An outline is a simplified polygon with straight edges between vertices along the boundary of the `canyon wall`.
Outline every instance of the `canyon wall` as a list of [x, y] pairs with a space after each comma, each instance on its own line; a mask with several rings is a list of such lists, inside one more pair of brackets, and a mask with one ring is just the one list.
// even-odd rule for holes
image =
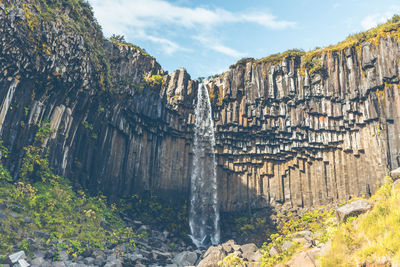
[[[188, 199], [192, 164], [192, 152], [194, 109], [199, 81], [192, 80], [184, 68], [167, 74], [156, 61], [144, 51], [132, 45], [105, 40], [89, 12], [87, 28], [83, 31], [66, 23], [74, 21], [68, 8], [60, 11], [62, 16], [53, 22], [31, 19], [41, 11], [32, 1], [0, 1], [0, 137], [10, 152], [10, 157], [2, 160], [16, 178], [24, 155], [24, 147], [33, 143], [36, 130], [47, 121], [53, 131], [43, 144], [44, 152], [56, 172], [69, 178], [76, 187], [83, 187], [94, 193], [101, 192], [113, 198], [149, 192], [167, 199]], [[242, 61], [220, 76], [204, 81], [209, 90], [213, 102], [218, 166], [219, 198], [222, 211], [236, 211], [244, 209], [264, 207], [272, 203], [288, 204], [296, 207], [311, 206], [345, 200], [352, 196], [368, 195], [374, 192], [390, 170], [399, 166], [400, 123], [399, 68], [400, 49], [398, 31], [354, 47], [322, 51], [313, 57], [314, 66], [313, 70], [304, 67], [309, 60], [306, 55], [282, 57], [279, 61], [253, 60]], [[162, 77], [162, 82], [154, 82], [155, 77]], [[81, 6], [81, 12], [88, 11]]]

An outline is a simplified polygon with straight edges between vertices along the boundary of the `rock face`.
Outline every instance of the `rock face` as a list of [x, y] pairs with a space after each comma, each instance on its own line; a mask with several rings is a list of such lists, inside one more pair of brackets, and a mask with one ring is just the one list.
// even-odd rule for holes
[[217, 133], [216, 138], [218, 143], [217, 152], [219, 167], [221, 205], [223, 210], [231, 210], [240, 205], [258, 207], [273, 202], [288, 203], [294, 206], [311, 206], [346, 200], [353, 195], [369, 195], [376, 190], [389, 170], [399, 166], [398, 144], [399, 140], [399, 90], [399, 40], [392, 35], [376, 39], [375, 43], [364, 43], [358, 48], [351, 48], [330, 52], [323, 52], [315, 58], [320, 62], [321, 73], [309, 75], [306, 68], [302, 76], [302, 66], [306, 60], [304, 56], [293, 59], [286, 58], [277, 64], [251, 61], [233, 68], [221, 76], [209, 82], [210, 89], [223, 96], [223, 104], [217, 107], [215, 114]]
[[[31, 20], [40, 8], [35, 7], [40, 1], [3, 1], [0, 7], [0, 137], [13, 156], [2, 160], [16, 178], [24, 153], [23, 147], [31, 144], [40, 123], [48, 120], [53, 132], [43, 145], [54, 170], [93, 192], [101, 192], [114, 198], [147, 191], [179, 199], [188, 199], [191, 170], [194, 114], [193, 110], [199, 82], [193, 81], [183, 68], [167, 75], [153, 58], [134, 46], [114, 43], [104, 40], [90, 13], [82, 5], [81, 10], [92, 23], [83, 31], [69, 25], [74, 20], [69, 9], [58, 11], [70, 20], [41, 21]], [[220, 206], [222, 211], [264, 207], [272, 203], [282, 203], [304, 207], [345, 200], [354, 195], [369, 195], [375, 191], [388, 171], [399, 167], [400, 121], [399, 60], [400, 54], [399, 41], [396, 34], [388, 34], [358, 46], [317, 53], [313, 60], [318, 62], [318, 72], [303, 67], [308, 59], [304, 56], [282, 58], [280, 62], [246, 61], [231, 68], [221, 76], [206, 81], [214, 107], [217, 167]], [[163, 77], [160, 85], [151, 84], [155, 75]]]
[[[40, 2], [18, 1], [4, 2], [0, 6], [0, 59], [2, 63], [0, 69], [0, 137], [11, 152], [9, 158], [2, 160], [16, 177], [24, 152], [22, 148], [32, 143], [39, 124], [47, 120], [51, 124], [52, 133], [44, 144], [50, 163], [56, 172], [69, 178], [75, 183], [96, 193], [100, 191], [109, 196], [119, 197], [150, 190], [162, 195], [187, 197], [191, 164], [190, 156], [192, 135], [191, 128], [185, 121], [192, 106], [192, 98], [186, 95], [198, 83], [189, 81], [189, 76], [183, 68], [167, 76], [153, 57], [130, 45], [112, 43], [103, 39], [101, 32], [89, 28], [83, 33], [66, 26], [66, 21], [57, 20], [53, 22], [40, 21], [33, 31], [30, 27], [32, 22], [27, 18], [40, 8]], [[165, 86], [151, 87], [148, 81], [153, 75], [163, 75]], [[39, 44], [45, 50], [37, 52]], [[179, 105], [174, 103], [181, 103], [184, 95], [186, 102]], [[92, 42], [96, 47], [91, 47]]]

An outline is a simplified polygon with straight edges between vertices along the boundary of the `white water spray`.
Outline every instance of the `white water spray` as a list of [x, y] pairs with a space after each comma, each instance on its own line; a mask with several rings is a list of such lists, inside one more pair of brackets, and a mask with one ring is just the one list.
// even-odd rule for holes
[[189, 220], [192, 241], [198, 247], [205, 247], [210, 244], [217, 245], [220, 241], [219, 218], [217, 191], [217, 182], [215, 152], [215, 145], [214, 126], [212, 118], [212, 110], [208, 91], [205, 85], [201, 83], [198, 88], [197, 103], [195, 111], [194, 143], [193, 150], [193, 165], [191, 179], [191, 196]]

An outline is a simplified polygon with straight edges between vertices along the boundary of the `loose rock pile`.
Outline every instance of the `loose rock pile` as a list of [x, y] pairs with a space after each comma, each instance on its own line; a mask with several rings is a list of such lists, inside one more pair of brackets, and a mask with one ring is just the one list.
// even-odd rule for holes
[[[109, 267], [130, 266], [160, 266], [177, 267], [194, 265], [202, 253], [200, 250], [195, 250], [192, 246], [188, 245], [182, 240], [165, 231], [163, 232], [151, 229], [148, 225], [143, 224], [138, 227], [142, 233], [147, 232], [146, 238], [141, 238], [135, 241], [135, 248], [128, 244], [122, 244], [102, 250], [98, 249], [88, 249], [76, 257], [70, 255], [64, 250], [59, 251], [55, 245], [65, 241], [52, 239], [46, 244], [40, 237], [30, 239], [31, 243], [31, 251], [33, 251], [32, 257], [26, 251], [18, 251], [6, 256], [2, 263], [4, 267], [25, 267], [29, 266], [38, 267], [72, 267], [95, 266]], [[37, 230], [35, 235], [45, 234]], [[142, 223], [138, 221], [134, 221], [138, 224]]]

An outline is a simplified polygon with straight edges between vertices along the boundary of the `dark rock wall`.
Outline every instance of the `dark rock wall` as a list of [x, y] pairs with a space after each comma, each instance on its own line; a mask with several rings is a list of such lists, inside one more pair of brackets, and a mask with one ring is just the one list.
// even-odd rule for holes
[[217, 147], [222, 210], [231, 210], [238, 206], [259, 207], [271, 202], [288, 203], [294, 206], [311, 206], [346, 200], [352, 196], [369, 195], [376, 190], [390, 170], [399, 166], [399, 103], [399, 61], [400, 57], [399, 40], [390, 35], [385, 37], [377, 38], [374, 43], [364, 43], [361, 47], [321, 53], [316, 59], [321, 65], [318, 72], [309, 75], [308, 70], [300, 68], [306, 57], [294, 59], [285, 59], [279, 64], [272, 64], [251, 61], [231, 69], [220, 77], [213, 79], [208, 83], [211, 91], [224, 98], [222, 105], [216, 105], [215, 116], [217, 135]]
[[[193, 110], [199, 81], [192, 81], [184, 68], [167, 75], [155, 59], [130, 45], [116, 44], [104, 40], [100, 32], [94, 31], [94, 39], [89, 42], [85, 36], [60, 21], [39, 24], [40, 30], [33, 36], [27, 25], [26, 11], [18, 0], [12, 8], [0, 7], [0, 137], [11, 152], [11, 157], [3, 160], [16, 177], [24, 152], [23, 147], [31, 144], [39, 123], [48, 120], [54, 132], [43, 145], [56, 172], [69, 178], [78, 186], [82, 186], [93, 192], [101, 191], [108, 196], [117, 197], [148, 191], [168, 199], [188, 199], [191, 166]], [[262, 207], [274, 202], [296, 206], [310, 206], [345, 200], [351, 196], [368, 195], [375, 191], [389, 170], [399, 166], [400, 123], [399, 118], [399, 41], [393, 34], [358, 47], [322, 53], [316, 57], [321, 67], [312, 73], [301, 67], [307, 58], [287, 58], [276, 64], [251, 61], [236, 66], [220, 76], [206, 81], [213, 101], [216, 132], [220, 204], [223, 211]], [[145, 82], [155, 74], [163, 76], [163, 86], [151, 87]]]
[[[16, 178], [24, 153], [23, 147], [33, 143], [34, 136], [41, 122], [49, 121], [53, 132], [45, 142], [45, 153], [49, 155], [49, 161], [56, 172], [71, 179], [74, 185], [82, 186], [95, 193], [100, 191], [109, 196], [118, 197], [146, 191], [151, 191], [173, 199], [181, 199], [187, 197], [191, 164], [190, 154], [191, 146], [191, 131], [184, 121], [193, 103], [185, 103], [178, 97], [171, 97], [170, 102], [182, 102], [179, 106], [167, 104], [168, 88], [150, 88], [145, 79], [157, 74], [164, 76], [164, 82], [172, 88], [186, 91], [189, 78], [185, 71], [178, 71], [170, 76], [166, 75], [155, 59], [130, 45], [112, 43], [103, 39], [100, 32], [98, 38], [88, 40], [84, 35], [58, 21], [49, 23], [43, 22], [37, 26], [43, 30], [33, 37], [26, 18], [25, 1], [15, 1], [12, 7], [0, 4], [0, 134], [5, 146], [9, 148], [11, 157], [3, 160]], [[109, 66], [109, 74], [113, 87], [108, 87], [104, 60]], [[34, 7], [28, 4], [27, 9], [36, 15]], [[99, 52], [94, 51], [93, 42]], [[189, 102], [194, 98], [187, 97]]]

